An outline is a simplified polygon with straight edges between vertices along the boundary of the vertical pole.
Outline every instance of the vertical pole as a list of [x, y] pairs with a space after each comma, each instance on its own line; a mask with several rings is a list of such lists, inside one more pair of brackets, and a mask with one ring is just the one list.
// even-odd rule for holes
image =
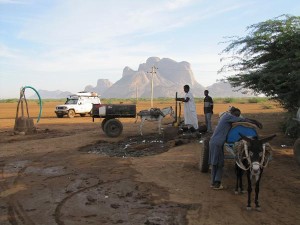
[[178, 94], [176, 91], [175, 101], [176, 105], [175, 106], [175, 121], [173, 122], [177, 123], [178, 122], [177, 119], [178, 121], [177, 116], [177, 100]]
[[138, 87], [136, 83], [136, 105], [138, 102]]
[[153, 108], [153, 81], [154, 71], [154, 67], [152, 67], [152, 71], [151, 74], [152, 72], [151, 86], [151, 108]]
[[[151, 108], [153, 108], [153, 85], [154, 87], [153, 83], [154, 75], [156, 73], [155, 70], [155, 69], [159, 69], [157, 68], [153, 65], [152, 67], [152, 71], [150, 73], [152, 74], [151, 77]], [[150, 72], [146, 72], [148, 73]]]

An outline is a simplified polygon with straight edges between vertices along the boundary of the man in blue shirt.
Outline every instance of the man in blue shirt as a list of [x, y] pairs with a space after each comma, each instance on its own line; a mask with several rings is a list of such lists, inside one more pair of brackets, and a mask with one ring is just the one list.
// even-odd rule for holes
[[223, 147], [228, 133], [231, 128], [232, 123], [237, 122], [248, 122], [252, 123], [256, 125], [260, 128], [262, 128], [262, 124], [256, 120], [244, 118], [240, 118], [241, 111], [237, 108], [231, 107], [230, 111], [223, 114], [222, 115], [214, 132], [210, 140], [209, 145], [209, 163], [211, 166], [211, 185], [214, 189], [218, 190], [219, 189], [223, 189], [221, 182], [222, 177], [223, 173], [224, 161], [224, 151]]

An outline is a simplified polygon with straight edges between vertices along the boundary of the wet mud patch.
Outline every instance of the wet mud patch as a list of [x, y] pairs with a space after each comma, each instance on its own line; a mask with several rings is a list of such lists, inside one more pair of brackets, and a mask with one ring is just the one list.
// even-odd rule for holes
[[[199, 204], [184, 204], [167, 201], [169, 195], [152, 183], [137, 183], [127, 179], [122, 179], [120, 180], [110, 181], [99, 183], [90, 187], [83, 188], [71, 194], [60, 202], [56, 211], [56, 222], [61, 225], [67, 222], [75, 225], [80, 224], [93, 224], [97, 223], [103, 224], [158, 225], [183, 225], [187, 224], [186, 214], [188, 210], [193, 210], [202, 206]], [[154, 198], [153, 192], [157, 193]], [[76, 213], [79, 209], [80, 213]]]
[[129, 137], [123, 140], [118, 142], [114, 142], [100, 141], [94, 145], [85, 146], [79, 150], [81, 151], [93, 154], [102, 154], [107, 155], [111, 157], [138, 157], [149, 156], [153, 155], [160, 154], [169, 150], [174, 145], [174, 141], [168, 141], [164, 140], [163, 136], [155, 134], [150, 135], [138, 136]]

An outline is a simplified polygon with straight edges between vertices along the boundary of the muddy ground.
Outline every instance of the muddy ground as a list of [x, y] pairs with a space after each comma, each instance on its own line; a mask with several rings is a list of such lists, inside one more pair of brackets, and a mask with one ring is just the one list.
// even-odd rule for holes
[[[280, 131], [278, 126], [283, 119], [282, 110], [273, 109], [265, 110], [252, 109], [253, 106], [243, 105], [241, 107], [246, 116], [260, 120], [265, 127], [258, 132], [263, 136], [276, 133], [277, 137], [271, 141], [274, 151], [273, 159], [265, 170], [262, 178], [260, 196], [262, 211], [246, 211], [247, 194], [234, 195], [235, 178], [233, 160], [226, 161], [223, 183], [226, 189], [217, 191], [210, 188], [210, 174], [202, 173], [198, 169], [199, 157], [200, 139], [194, 136], [158, 135], [156, 131], [157, 126], [155, 122], [148, 122], [144, 129], [144, 137], [138, 136], [138, 125], [131, 119], [122, 120], [124, 127], [123, 134], [117, 138], [108, 138], [101, 130], [99, 121], [93, 123], [90, 118], [76, 117], [72, 119], [64, 118], [60, 119], [49, 116], [36, 125], [38, 133], [30, 135], [14, 135], [12, 131], [14, 115], [0, 119], [0, 224], [51, 225], [116, 224], [133, 225], [176, 225], [195, 224], [204, 225], [229, 224], [244, 225], [255, 224], [274, 225], [280, 224], [293, 225], [300, 224], [300, 166], [294, 161], [292, 149], [293, 140], [285, 137]], [[165, 118], [164, 123], [165, 130], [169, 130], [172, 118]], [[214, 126], [217, 122], [218, 105], [216, 106], [216, 114], [213, 118]], [[199, 114], [199, 120], [204, 121], [203, 115]], [[219, 111], [226, 107], [222, 106]]]

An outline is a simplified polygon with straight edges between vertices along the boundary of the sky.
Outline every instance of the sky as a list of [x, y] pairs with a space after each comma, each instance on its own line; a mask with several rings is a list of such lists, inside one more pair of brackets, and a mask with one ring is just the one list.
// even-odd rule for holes
[[299, 0], [0, 0], [0, 99], [19, 98], [20, 87], [31, 86], [38, 90], [79, 92], [83, 90], [88, 85], [96, 86], [98, 79], [108, 79], [112, 82], [118, 81], [122, 76], [123, 69], [127, 66], [135, 70], [150, 57], [169, 58], [178, 62], [185, 61], [189, 62], [196, 80], [205, 87], [210, 85], [223, 78], [227, 74], [217, 74], [222, 66], [220, 60], [223, 56], [219, 53], [228, 45], [223, 42], [230, 36], [245, 36], [248, 32], [246, 27], [285, 14], [300, 16], [300, 5]]

